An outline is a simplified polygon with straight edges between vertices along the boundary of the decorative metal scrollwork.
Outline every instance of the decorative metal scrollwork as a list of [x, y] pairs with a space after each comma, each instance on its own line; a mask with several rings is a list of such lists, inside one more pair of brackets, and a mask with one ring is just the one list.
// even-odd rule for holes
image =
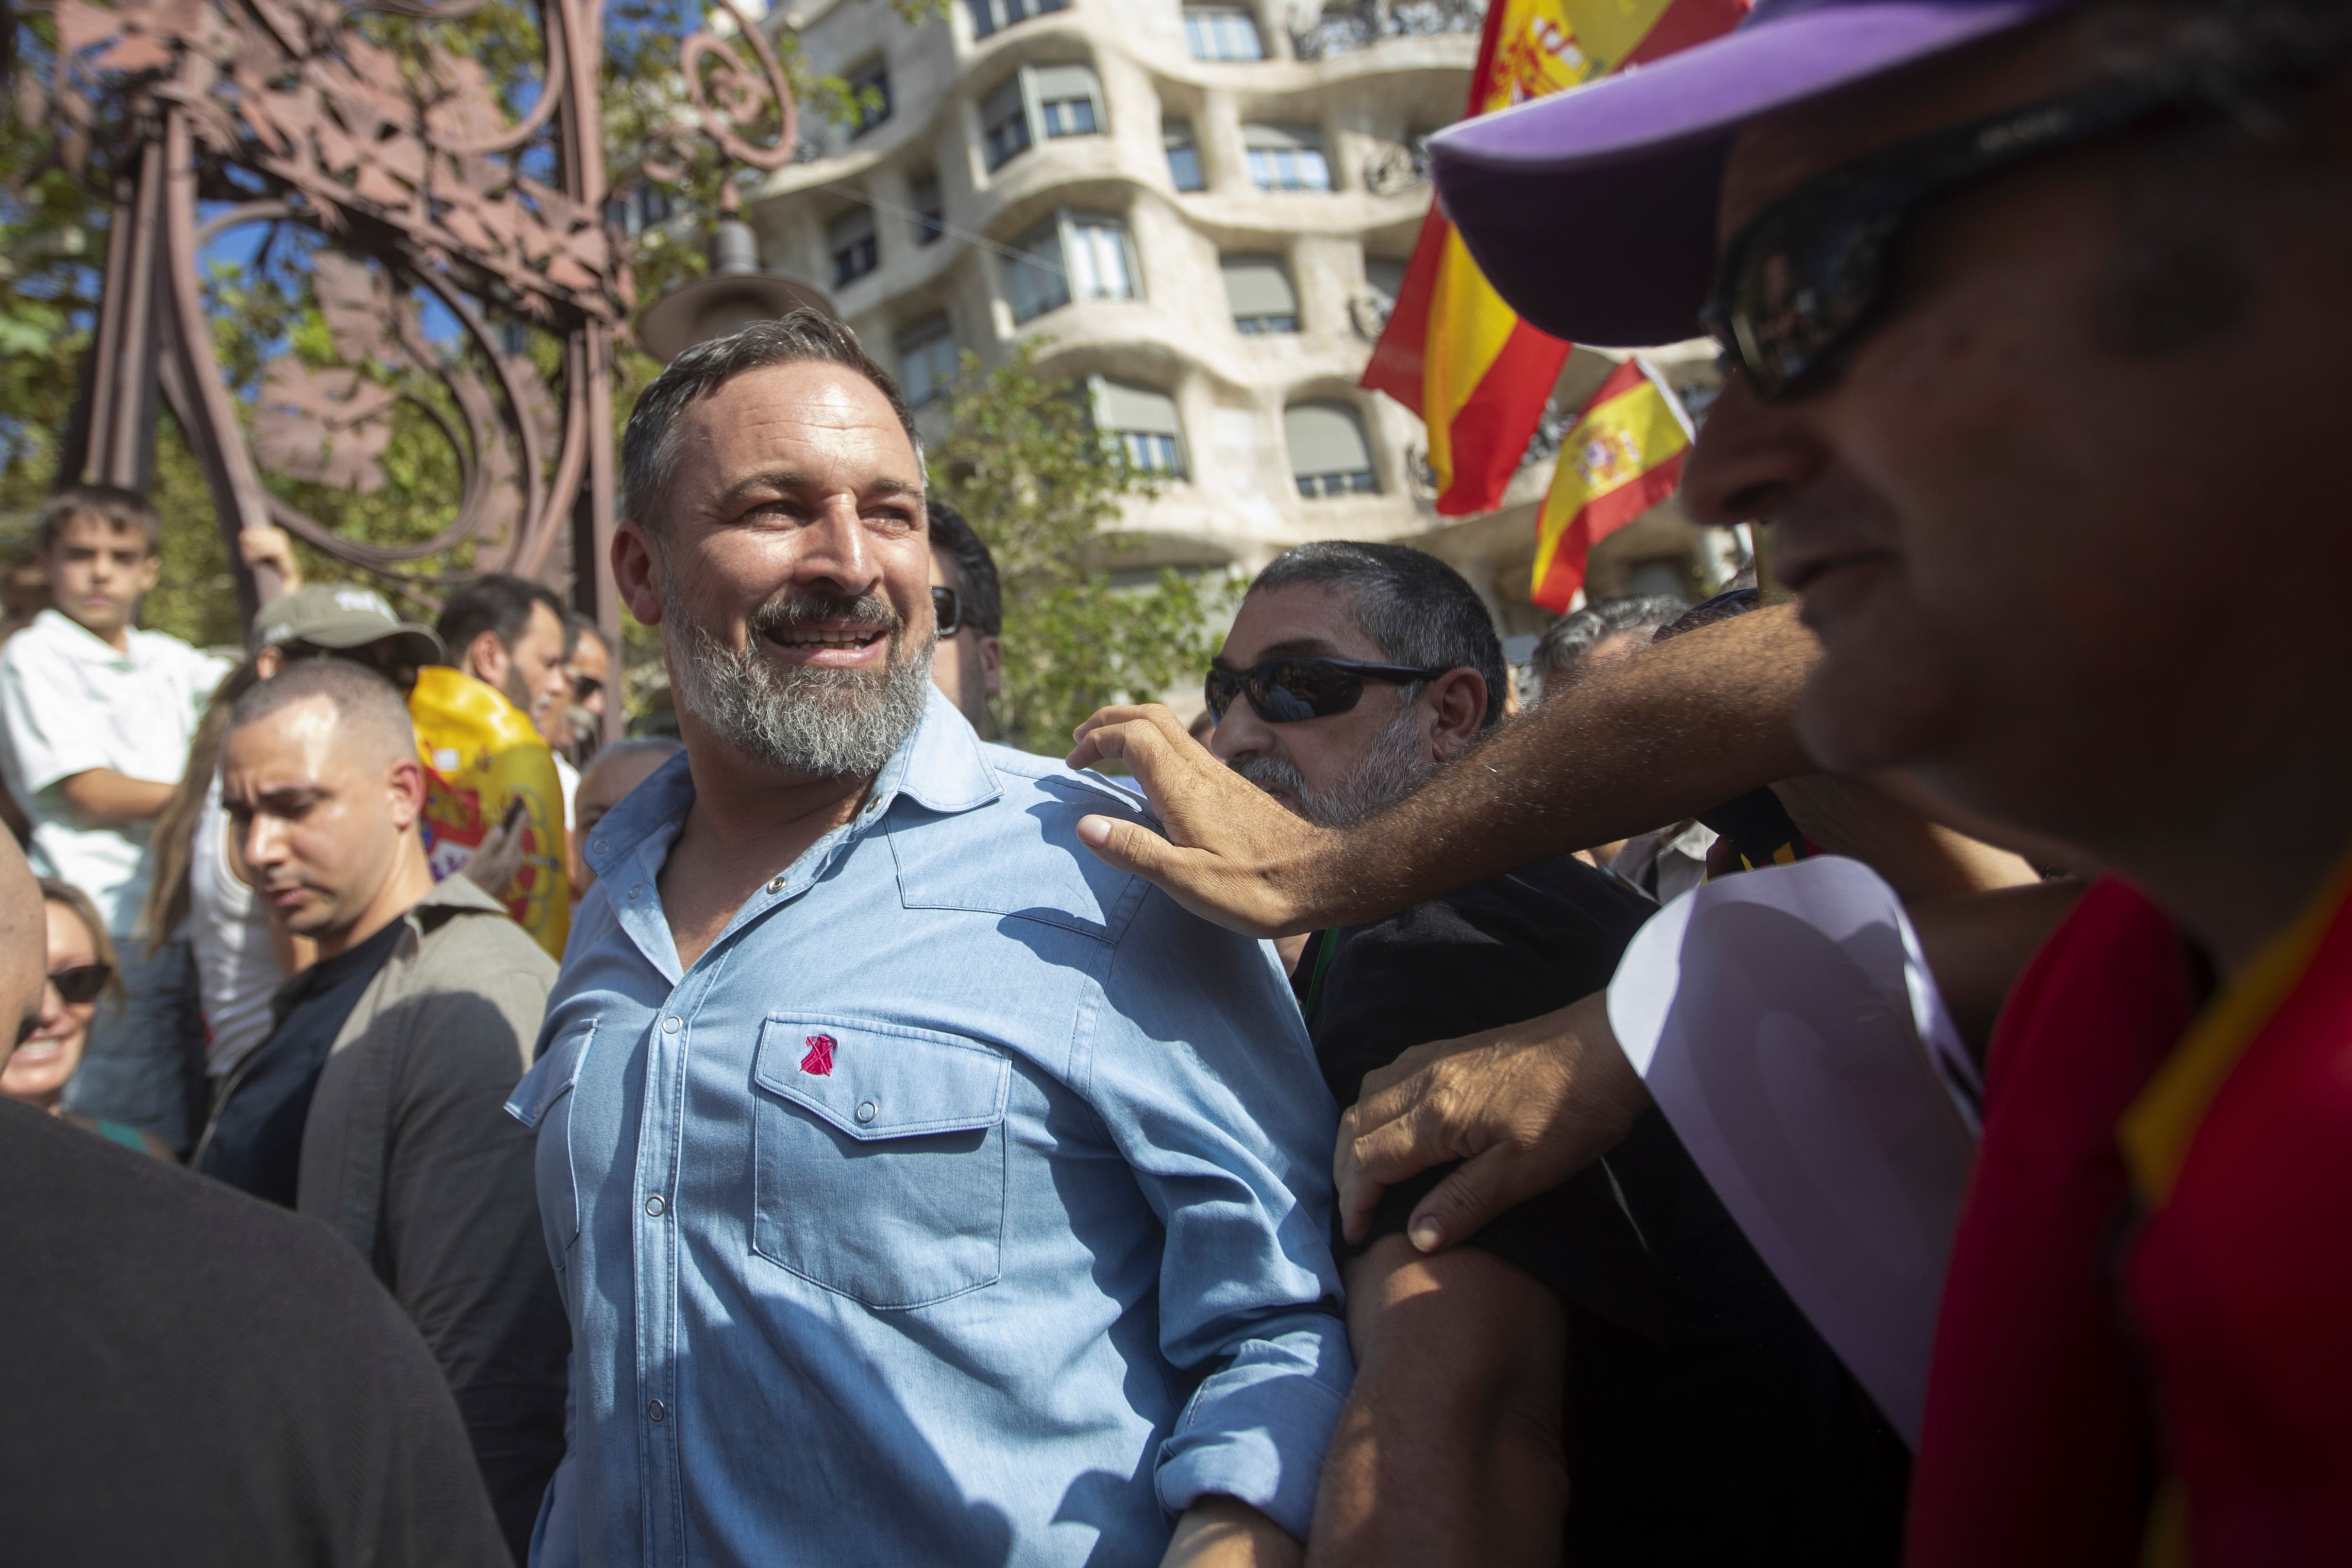
[[[56, 162], [114, 198], [87, 425], [68, 444], [79, 477], [138, 486], [150, 479], [159, 389], [206, 474], [226, 530], [274, 522], [419, 600], [467, 573], [446, 563], [452, 548], [471, 544], [471, 569], [551, 575], [569, 538], [578, 601], [614, 631], [618, 612], [603, 574], [613, 525], [612, 358], [636, 303], [621, 237], [611, 226], [598, 103], [602, 11], [596, 0], [536, 0], [544, 68], [537, 82], [500, 82], [433, 26], [473, 16], [482, 0], [33, 0], [54, 22], [55, 51], [45, 74], [16, 84], [19, 118], [52, 131]], [[241, 407], [215, 363], [199, 268], [206, 246], [234, 228], [261, 223], [305, 236], [310, 290], [329, 329], [335, 363], [281, 355], [267, 364], [253, 403]], [[698, 135], [732, 161], [766, 170], [789, 162], [799, 131], [792, 91], [769, 40], [732, 0], [717, 0], [733, 36], [698, 29], [680, 47], [688, 118], [656, 140], [680, 157]], [[438, 434], [453, 460], [456, 488], [432, 537], [392, 544], [340, 536], [287, 497], [305, 484], [367, 497], [384, 488], [386, 455], [404, 420]], [[562, 340], [555, 386], [520, 346], [534, 330]], [[424, 24], [394, 47], [356, 23], [370, 10]], [[247, 615], [274, 584], [240, 580]]]

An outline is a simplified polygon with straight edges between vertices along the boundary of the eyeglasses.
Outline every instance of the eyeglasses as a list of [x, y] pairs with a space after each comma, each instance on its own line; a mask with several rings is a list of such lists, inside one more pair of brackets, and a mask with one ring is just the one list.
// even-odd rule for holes
[[1772, 204], [1733, 238], [1718, 267], [1714, 297], [1701, 311], [1701, 323], [1721, 344], [1727, 360], [1767, 402], [1796, 397], [1827, 384], [1840, 359], [1876, 321], [1895, 285], [1903, 235], [1926, 205], [1961, 185], [2122, 131], [2172, 109], [2242, 110], [2251, 89], [2277, 78], [2316, 72], [2352, 45], [2352, 29], [2340, 29], [2323, 41], [2273, 40], [2235, 65], [2183, 63], [2147, 76], [2114, 79], [2083, 90], [1903, 141], [1819, 177]]
[[47, 978], [58, 990], [62, 999], [68, 1004], [80, 1005], [95, 1001], [103, 991], [112, 975], [112, 967], [102, 962], [71, 967], [50, 973]]
[[930, 591], [939, 637], [943, 639], [957, 634], [962, 627], [963, 609], [959, 591], [954, 588], [944, 586], [932, 586]]
[[1338, 715], [1351, 710], [1360, 701], [1366, 679], [1402, 685], [1435, 678], [1445, 671], [1319, 656], [1273, 659], [1243, 672], [1213, 666], [1205, 676], [1205, 700], [1212, 714], [1221, 720], [1236, 696], [1246, 695], [1255, 711], [1268, 723], [1284, 724]]

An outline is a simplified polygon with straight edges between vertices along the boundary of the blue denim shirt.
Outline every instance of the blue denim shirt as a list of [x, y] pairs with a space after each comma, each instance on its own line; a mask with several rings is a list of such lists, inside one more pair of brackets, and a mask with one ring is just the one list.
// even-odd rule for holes
[[694, 796], [686, 757], [674, 758], [600, 822], [586, 854], [600, 880], [578, 914], [533, 1067], [509, 1109], [537, 1130], [539, 1202], [574, 1333], [570, 1452], [543, 1511], [534, 1562], [805, 1564], [1152, 1564], [1165, 1547], [1171, 1517], [1209, 1493], [1239, 1497], [1304, 1537], [1323, 1457], [1352, 1372], [1328, 1237], [1334, 1110], [1273, 951], [1217, 929], [1082, 849], [1074, 830], [1086, 812], [1139, 814], [1107, 780], [982, 743], [937, 693], [920, 727], [884, 769], [865, 808], [757, 891], [698, 961], [681, 973], [656, 881]]

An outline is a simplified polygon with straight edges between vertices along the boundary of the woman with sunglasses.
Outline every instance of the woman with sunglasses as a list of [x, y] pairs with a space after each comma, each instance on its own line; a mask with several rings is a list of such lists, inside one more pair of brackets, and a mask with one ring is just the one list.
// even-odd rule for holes
[[113, 945], [93, 904], [81, 891], [45, 877], [38, 883], [45, 906], [47, 954], [47, 978], [37, 1025], [0, 1067], [0, 1094], [41, 1108], [129, 1147], [171, 1161], [173, 1154], [159, 1139], [123, 1124], [89, 1118], [62, 1109], [64, 1089], [80, 1064], [93, 1019], [101, 999], [120, 1006], [121, 992]]

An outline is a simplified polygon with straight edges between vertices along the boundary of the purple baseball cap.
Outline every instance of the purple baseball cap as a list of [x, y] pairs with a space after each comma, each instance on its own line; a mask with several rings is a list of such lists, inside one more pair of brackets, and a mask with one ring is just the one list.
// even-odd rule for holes
[[1745, 121], [2072, 7], [2082, 0], [1762, 0], [1735, 31], [1620, 75], [1454, 125], [1429, 141], [1441, 203], [1487, 278], [1522, 319], [1568, 341], [1603, 347], [1641, 347], [1692, 337], [1713, 278], [1719, 181], [1732, 137]]

